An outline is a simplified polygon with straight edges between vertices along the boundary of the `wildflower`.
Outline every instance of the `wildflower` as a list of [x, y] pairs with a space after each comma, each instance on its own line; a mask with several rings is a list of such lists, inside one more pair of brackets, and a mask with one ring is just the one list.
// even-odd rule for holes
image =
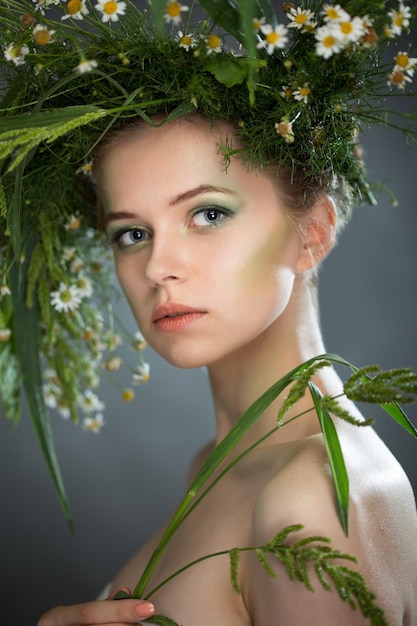
[[98, 274], [102, 271], [103, 265], [101, 262], [97, 261], [91, 261], [89, 264], [89, 268], [93, 274]]
[[378, 36], [374, 28], [367, 28], [365, 31], [362, 41], [363, 46], [367, 48], [375, 48], [377, 44], [378, 40]]
[[353, 19], [344, 21], [340, 21], [334, 24], [334, 32], [338, 34], [338, 36], [343, 44], [346, 45], [351, 42], [355, 42], [359, 41], [365, 32], [365, 30], [362, 19], [358, 17], [354, 17]]
[[86, 413], [92, 413], [96, 411], [100, 411], [104, 409], [105, 405], [91, 389], [86, 389], [84, 394], [78, 396], [77, 400], [78, 404], [82, 410]]
[[412, 58], [408, 57], [407, 53], [403, 52], [399, 52], [395, 58], [395, 63], [394, 72], [398, 71], [405, 72], [410, 76], [413, 76], [415, 70], [417, 66], [417, 58]]
[[268, 54], [272, 54], [278, 48], [284, 48], [288, 40], [288, 29], [283, 25], [278, 24], [273, 28], [271, 25], [267, 24], [266, 25], [262, 25], [260, 30], [265, 37], [265, 39], [257, 44], [257, 48], [261, 48], [266, 47]]
[[70, 18], [78, 20], [82, 20], [84, 15], [86, 15], [89, 13], [88, 9], [86, 5], [86, 0], [68, 0], [66, 7], [67, 14], [61, 17], [61, 20], [65, 20]]
[[75, 214], [71, 215], [68, 221], [64, 226], [66, 231], [67, 230], [77, 230], [80, 226], [82, 217], [77, 214], [73, 215]]
[[35, 10], [39, 10], [43, 16], [45, 12], [44, 9], [49, 6], [54, 5], [58, 3], [58, 0], [32, 0], [35, 4]]
[[103, 368], [111, 372], [119, 370], [121, 365], [121, 361], [120, 357], [114, 356], [107, 359], [103, 362]]
[[280, 95], [288, 100], [292, 97], [292, 89], [288, 86], [282, 86], [282, 91], [281, 89]]
[[288, 26], [290, 28], [296, 28], [300, 30], [311, 30], [315, 25], [313, 12], [311, 10], [292, 7], [287, 14], [287, 16], [291, 22]]
[[287, 143], [292, 143], [294, 140], [294, 136], [292, 122], [287, 120], [285, 117], [278, 123], [275, 123], [275, 128], [277, 133], [284, 138]]
[[325, 4], [322, 10], [322, 13], [326, 22], [333, 22], [350, 21], [350, 15], [343, 9], [342, 9], [340, 5]]
[[88, 341], [94, 338], [96, 338], [96, 334], [94, 330], [90, 327], [86, 327], [82, 332], [80, 336], [82, 340]]
[[405, 6], [402, 0], [400, 0], [398, 10], [392, 10], [388, 12], [388, 15], [391, 19], [391, 31], [393, 35], [401, 35], [403, 28], [407, 28], [409, 25], [409, 20], [411, 16], [411, 9], [407, 6]]
[[95, 417], [85, 417], [82, 424], [82, 429], [97, 434], [105, 424], [104, 417], [102, 413], [96, 413]]
[[92, 60], [82, 59], [79, 64], [75, 67], [74, 68], [74, 72], [78, 73], [79, 74], [84, 74], [89, 72], [96, 68], [98, 64], [96, 60]]
[[2, 284], [0, 288], [0, 299], [5, 296], [11, 295], [11, 292], [9, 288], [6, 284]]
[[23, 65], [25, 62], [25, 57], [29, 52], [29, 48], [25, 45], [20, 45], [13, 42], [4, 48], [4, 55], [7, 61], [11, 61], [17, 66]]
[[138, 351], [143, 351], [146, 347], [147, 343], [142, 334], [140, 331], [136, 331], [134, 339], [133, 344], [132, 343], [134, 349]]
[[105, 23], [110, 21], [114, 22], [119, 20], [119, 15], [124, 15], [126, 8], [126, 2], [117, 0], [99, 0], [98, 4], [95, 5], [95, 8], [102, 13], [102, 22]]
[[41, 46], [46, 45], [54, 41], [53, 36], [56, 32], [54, 30], [50, 30], [44, 25], [39, 24], [34, 27], [32, 32], [33, 38], [36, 44]]
[[80, 272], [83, 268], [84, 266], [84, 262], [80, 257], [76, 256], [71, 260], [71, 262], [70, 266], [71, 272], [76, 273]]
[[[90, 161], [83, 164], [76, 170], [76, 174], [84, 174], [88, 176], [91, 175], [92, 171], [93, 164], [92, 161]], [[94, 65], [92, 68], [97, 67], [97, 63], [96, 61]], [[92, 61], [88, 61], [89, 64]]]
[[63, 419], [67, 420], [69, 419], [71, 414], [69, 406], [63, 398], [57, 398], [57, 404], [56, 408], [57, 408], [60, 414]]
[[310, 95], [311, 91], [308, 86], [308, 83], [305, 83], [304, 85], [293, 92], [293, 96], [297, 101], [301, 101], [305, 103], [307, 103], [309, 95]]
[[65, 283], [61, 282], [58, 289], [50, 294], [50, 300], [51, 304], [56, 311], [66, 313], [74, 310], [78, 308], [81, 301], [81, 297], [76, 286], [72, 285], [68, 287]]
[[30, 28], [36, 21], [36, 20], [33, 16], [26, 13], [20, 16], [20, 20], [23, 27], [26, 28]]
[[120, 335], [116, 333], [109, 332], [104, 336], [104, 341], [105, 345], [109, 351], [113, 351], [119, 346], [122, 344], [122, 339]]
[[206, 37], [203, 37], [204, 40], [206, 45], [206, 49], [208, 54], [221, 52], [221, 48], [222, 42], [220, 37], [215, 34], [212, 33]]
[[148, 381], [150, 376], [150, 367], [149, 363], [145, 362], [142, 364], [138, 365], [135, 371], [132, 376], [133, 383], [135, 384], [144, 383]]
[[263, 18], [253, 18], [252, 23], [253, 28], [254, 32], [258, 32], [260, 29], [265, 23], [265, 17], [261, 17]]
[[63, 259], [66, 261], [70, 261], [75, 257], [76, 253], [76, 248], [74, 247], [64, 246], [63, 251]]
[[92, 284], [88, 277], [81, 275], [76, 279], [75, 285], [81, 298], [87, 298], [91, 296], [93, 292]]
[[316, 52], [318, 56], [321, 56], [326, 59], [330, 58], [334, 53], [338, 53], [342, 48], [342, 43], [338, 37], [337, 37], [333, 27], [328, 25], [325, 25], [316, 30], [315, 37], [317, 41], [316, 46]]
[[135, 395], [134, 391], [130, 388], [125, 388], [122, 392], [122, 397], [123, 401], [129, 402], [133, 400], [135, 396]]
[[181, 21], [181, 12], [185, 12], [189, 11], [189, 7], [185, 5], [182, 5], [178, 2], [174, 0], [171, 0], [167, 2], [164, 18], [165, 22], [168, 23], [179, 24]]
[[7, 328], [2, 328], [4, 329], [0, 329], [0, 342], [8, 342], [10, 339], [12, 332], [11, 334], [11, 329]]
[[411, 78], [407, 76], [401, 71], [396, 70], [398, 71], [394, 71], [389, 75], [387, 84], [390, 86], [395, 86], [403, 90], [405, 87], [407, 82], [412, 82]]
[[190, 35], [186, 34], [185, 35], [182, 31], [178, 31], [177, 39], [178, 43], [178, 45], [188, 51], [191, 48], [195, 47], [196, 43], [195, 39]]
[[44, 384], [43, 387], [43, 395], [45, 403], [47, 407], [52, 409], [56, 409], [58, 405], [57, 400], [57, 392], [56, 387], [53, 386], [49, 384]]

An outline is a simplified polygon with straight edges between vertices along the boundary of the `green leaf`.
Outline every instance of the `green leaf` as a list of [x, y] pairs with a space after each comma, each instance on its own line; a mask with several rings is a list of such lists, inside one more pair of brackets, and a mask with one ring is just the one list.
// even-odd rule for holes
[[158, 626], [180, 626], [175, 621], [165, 616], [161, 615], [155, 615], [150, 618], [144, 621], [143, 623], [148, 624], [152, 624]]
[[199, 0], [199, 3], [216, 24], [231, 34], [243, 45], [245, 43], [242, 38], [242, 34], [240, 28], [240, 19], [239, 12], [226, 0]]
[[332, 419], [328, 411], [324, 409], [321, 403], [321, 393], [314, 383], [310, 381], [309, 386], [322, 431], [325, 445], [331, 469], [336, 495], [336, 502], [339, 518], [346, 536], [348, 535], [348, 518], [349, 496], [349, 481], [342, 451], [337, 432]]
[[20, 271], [20, 264], [14, 263], [11, 269], [11, 277], [14, 311], [14, 328], [19, 340], [16, 344], [22, 379], [32, 421], [38, 441], [48, 468], [58, 493], [59, 499], [69, 526], [73, 529], [68, 500], [62, 479], [60, 469], [56, 455], [49, 416], [45, 404], [42, 391], [42, 380], [40, 360], [39, 332], [40, 326], [39, 313], [37, 305], [29, 309], [25, 303], [25, 292], [26, 284], [24, 279], [27, 269], [27, 260]]
[[21, 406], [20, 408], [20, 371], [18, 361], [13, 351], [11, 341], [1, 345], [0, 343], [0, 396], [2, 400], [2, 407], [6, 418], [15, 424], [19, 421]]
[[152, 13], [153, 23], [155, 26], [157, 31], [162, 32], [164, 25], [164, 15], [167, 3], [167, 0], [148, 0], [149, 5]]
[[249, 60], [230, 57], [219, 57], [215, 56], [207, 60], [206, 67], [215, 77], [219, 82], [229, 87], [240, 84], [249, 77], [251, 70], [251, 65]]
[[31, 129], [35, 127], [53, 127], [70, 122], [87, 114], [104, 114], [103, 110], [96, 106], [88, 105], [82, 105], [78, 106], [70, 106], [60, 109], [35, 112], [30, 112], [12, 116], [4, 117], [0, 117], [0, 134], [5, 133], [9, 134], [10, 131], [14, 131]]

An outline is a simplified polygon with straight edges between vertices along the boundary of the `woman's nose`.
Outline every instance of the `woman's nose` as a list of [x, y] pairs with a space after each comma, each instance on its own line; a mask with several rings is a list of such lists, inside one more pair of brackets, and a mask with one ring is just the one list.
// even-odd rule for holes
[[151, 285], [158, 286], [171, 282], [177, 281], [181, 282], [186, 279], [187, 273], [187, 266], [184, 255], [185, 254], [184, 241], [179, 241], [183, 238], [178, 237], [176, 241], [172, 234], [169, 239], [155, 237], [149, 247], [150, 252], [145, 271], [145, 278]]

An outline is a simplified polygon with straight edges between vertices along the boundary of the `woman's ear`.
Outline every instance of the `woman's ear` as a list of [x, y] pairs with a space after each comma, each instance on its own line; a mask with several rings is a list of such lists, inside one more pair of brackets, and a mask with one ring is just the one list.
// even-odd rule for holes
[[310, 211], [301, 225], [302, 246], [296, 269], [297, 272], [304, 272], [316, 268], [319, 264], [331, 250], [335, 242], [336, 236], [336, 225], [337, 215], [334, 201], [327, 194], [323, 194], [315, 203]]

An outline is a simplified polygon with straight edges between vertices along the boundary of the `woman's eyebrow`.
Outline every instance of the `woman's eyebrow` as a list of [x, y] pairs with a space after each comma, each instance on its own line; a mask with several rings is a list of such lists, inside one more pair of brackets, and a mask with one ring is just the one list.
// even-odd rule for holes
[[174, 206], [182, 202], [192, 199], [197, 196], [207, 193], [220, 193], [235, 196], [239, 195], [236, 192], [230, 189], [219, 186], [208, 185], [206, 184], [204, 185], [200, 185], [196, 187], [181, 193], [176, 196], [169, 201], [169, 206]]
[[[192, 199], [200, 195], [207, 193], [217, 193], [226, 194], [230, 196], [237, 196], [238, 194], [232, 190], [224, 187], [204, 184], [181, 193], [169, 200], [169, 206], [174, 206], [178, 204]], [[104, 225], [107, 226], [112, 221], [123, 219], [137, 219], [137, 215], [128, 211], [109, 211], [104, 218]]]

